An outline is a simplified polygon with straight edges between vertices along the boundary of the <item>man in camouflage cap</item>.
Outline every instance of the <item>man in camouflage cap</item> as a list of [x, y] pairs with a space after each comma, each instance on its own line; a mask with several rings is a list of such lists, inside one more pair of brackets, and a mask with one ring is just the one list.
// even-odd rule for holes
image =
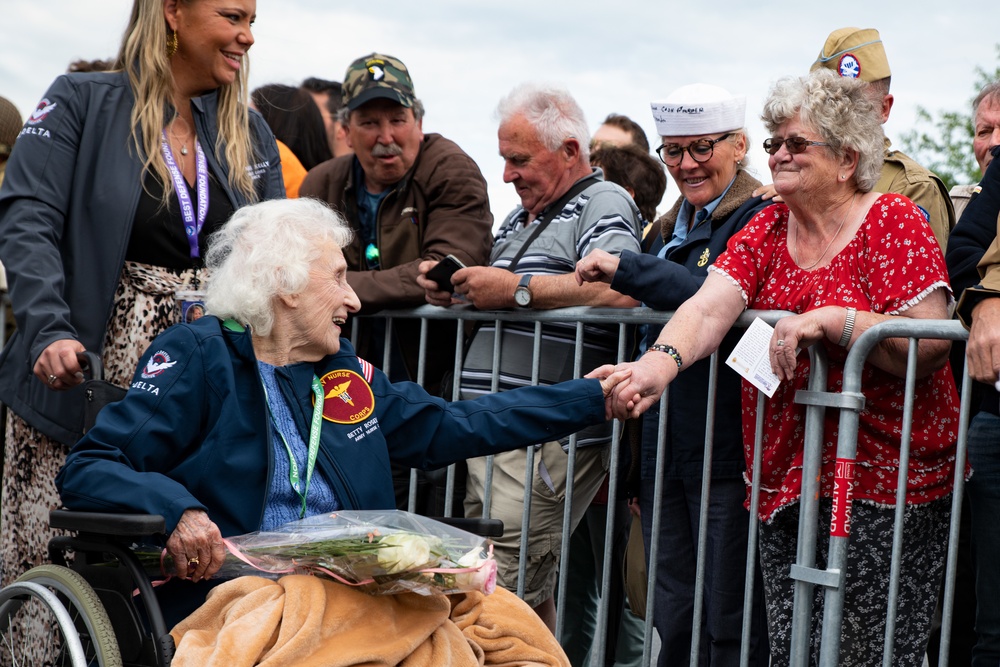
[[[869, 89], [881, 103], [883, 124], [888, 119], [894, 99], [890, 91], [891, 72], [881, 38], [877, 30], [846, 27], [831, 32], [811, 70], [822, 68], [831, 69], [842, 77], [859, 78], [868, 83]], [[946, 247], [948, 236], [956, 221], [954, 210], [947, 189], [941, 179], [905, 154], [890, 149], [890, 140], [885, 138], [885, 160], [881, 176], [874, 188], [877, 192], [902, 194], [910, 199], [920, 208], [931, 227], [943, 251]]]
[[[342, 105], [337, 114], [354, 154], [334, 158], [311, 169], [300, 189], [300, 196], [311, 196], [326, 201], [345, 216], [355, 232], [352, 244], [343, 249], [348, 265], [348, 281], [363, 304], [362, 312], [410, 308], [425, 304], [424, 290], [416, 284], [419, 263], [424, 260], [440, 260], [451, 253], [467, 266], [486, 264], [492, 242], [492, 218], [485, 180], [475, 162], [455, 143], [438, 134], [424, 134], [422, 129], [423, 105], [416, 96], [408, 68], [398, 58], [374, 52], [356, 60], [347, 68], [342, 87]], [[431, 321], [424, 386], [435, 393], [445, 372], [451, 369], [454, 360], [455, 328], [453, 322]], [[416, 379], [419, 344], [419, 321], [395, 321], [390, 374], [393, 380]], [[363, 319], [359, 339], [358, 354], [380, 365], [386, 340], [384, 320]]]

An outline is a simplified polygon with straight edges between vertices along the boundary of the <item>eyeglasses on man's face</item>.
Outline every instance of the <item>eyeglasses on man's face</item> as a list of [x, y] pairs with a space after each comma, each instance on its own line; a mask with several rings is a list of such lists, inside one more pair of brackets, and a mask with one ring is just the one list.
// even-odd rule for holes
[[801, 137], [797, 137], [778, 138], [774, 137], [764, 140], [763, 145], [766, 152], [770, 155], [775, 155], [783, 144], [790, 154], [798, 154], [802, 153], [810, 146], [829, 146], [827, 142], [812, 141]]
[[716, 144], [730, 137], [732, 133], [727, 133], [715, 139], [700, 139], [685, 146], [673, 143], [665, 143], [656, 148], [656, 153], [663, 163], [670, 167], [677, 167], [682, 161], [685, 150], [696, 163], [705, 163], [712, 158]]

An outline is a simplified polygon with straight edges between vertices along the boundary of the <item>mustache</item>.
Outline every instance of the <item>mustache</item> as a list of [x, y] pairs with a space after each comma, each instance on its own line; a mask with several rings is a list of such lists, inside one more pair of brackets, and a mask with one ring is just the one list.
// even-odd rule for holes
[[401, 147], [397, 143], [392, 143], [387, 145], [381, 144], [376, 144], [372, 149], [371, 153], [373, 157], [400, 156], [403, 152]]

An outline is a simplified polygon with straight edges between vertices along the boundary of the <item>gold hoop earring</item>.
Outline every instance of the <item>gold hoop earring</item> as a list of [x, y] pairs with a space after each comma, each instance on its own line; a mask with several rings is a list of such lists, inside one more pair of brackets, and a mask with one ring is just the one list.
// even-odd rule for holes
[[178, 34], [175, 29], [167, 41], [166, 54], [168, 58], [172, 57], [176, 52], [178, 48]]

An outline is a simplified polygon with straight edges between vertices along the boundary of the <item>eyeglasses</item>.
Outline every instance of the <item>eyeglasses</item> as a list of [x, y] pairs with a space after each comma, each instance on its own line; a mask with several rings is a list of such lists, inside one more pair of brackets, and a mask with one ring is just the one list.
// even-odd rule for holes
[[696, 163], [704, 163], [712, 158], [716, 144], [730, 137], [732, 133], [727, 133], [717, 139], [700, 139], [685, 146], [677, 144], [662, 144], [656, 149], [656, 153], [663, 163], [670, 167], [678, 166], [682, 162], [685, 149]]
[[763, 146], [766, 152], [770, 155], [775, 155], [783, 144], [790, 154], [799, 154], [804, 152], [808, 146], [830, 146], [825, 142], [811, 141], [801, 137], [773, 138], [764, 139]]

